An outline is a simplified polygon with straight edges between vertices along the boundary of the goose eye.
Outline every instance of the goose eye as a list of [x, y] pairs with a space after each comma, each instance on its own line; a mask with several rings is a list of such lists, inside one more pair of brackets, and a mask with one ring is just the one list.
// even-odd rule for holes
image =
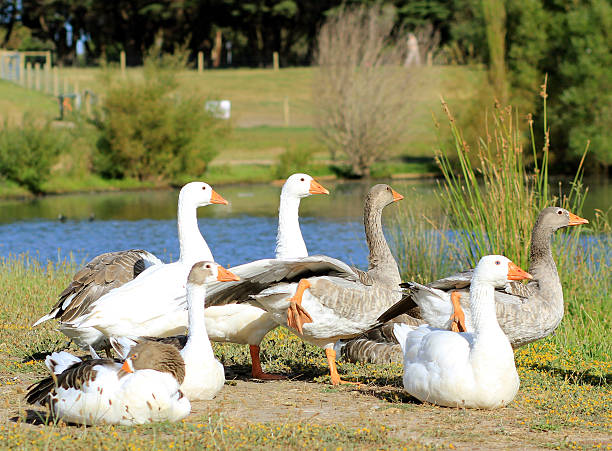
[[306, 180], [303, 178], [301, 178], [300, 181], [302, 181], [302, 182]]
[[502, 263], [498, 260], [496, 261], [495, 262], [496, 265], [500, 265]]
[[210, 265], [208, 263], [206, 266], [207, 269], [210, 269]]
[[563, 214], [562, 210], [558, 210], [558, 214], [561, 215]]
[[206, 186], [204, 186], [203, 185], [202, 190], [206, 190]]

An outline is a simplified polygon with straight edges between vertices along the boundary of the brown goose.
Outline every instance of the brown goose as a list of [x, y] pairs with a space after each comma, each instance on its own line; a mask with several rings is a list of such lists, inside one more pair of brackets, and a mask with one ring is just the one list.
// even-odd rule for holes
[[[502, 329], [507, 336], [514, 349], [547, 336], [555, 330], [563, 317], [564, 305], [562, 288], [556, 266], [552, 256], [551, 243], [552, 234], [559, 229], [589, 223], [586, 219], [579, 217], [560, 207], [548, 207], [540, 212], [532, 231], [529, 272], [534, 278], [526, 285], [514, 282], [496, 290], [495, 295], [497, 318]], [[457, 330], [472, 331], [472, 322], [468, 296], [463, 295], [469, 291], [473, 268], [433, 282], [426, 286], [411, 282], [401, 285], [410, 289], [403, 299], [378, 318], [382, 322], [388, 321], [400, 314], [418, 312], [421, 319], [432, 326], [439, 328], [450, 328], [455, 324]], [[350, 360], [360, 359], [367, 361], [378, 362], [378, 357], [372, 352], [359, 354], [356, 347], [352, 350], [344, 345], [343, 354]]]

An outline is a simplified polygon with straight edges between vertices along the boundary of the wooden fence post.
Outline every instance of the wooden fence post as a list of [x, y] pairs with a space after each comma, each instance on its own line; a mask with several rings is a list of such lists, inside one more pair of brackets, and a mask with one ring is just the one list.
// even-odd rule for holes
[[125, 76], [126, 68], [126, 55], [125, 51], [122, 50], [120, 54], [120, 64], [121, 72], [122, 76]]
[[67, 78], [64, 78], [63, 81], [63, 89], [62, 94], [64, 94], [64, 95], [68, 93], [68, 82]]
[[40, 63], [36, 62], [34, 65], [34, 71], [35, 89], [40, 92], [41, 86], [41, 78], [40, 67]]
[[25, 86], [27, 89], [31, 89], [30, 87], [31, 83], [32, 73], [32, 67], [31, 63], [26, 63], [26, 67], [25, 78], [26, 82]]
[[197, 67], [198, 73], [202, 73], [203, 72], [204, 62], [204, 55], [202, 51], [199, 51], [197, 57]]
[[57, 66], [53, 66], [53, 95], [56, 97], [60, 96], [59, 95], [59, 81], [58, 70]]
[[19, 82], [23, 87], [25, 84], [25, 55], [22, 53], [20, 53], [19, 58], [19, 63], [20, 61], [19, 68]]
[[75, 81], [73, 87], [75, 96], [74, 99], [74, 107], [76, 111], [77, 107], [77, 106], [81, 106], [79, 102], [78, 103], [79, 89], [79, 85], [78, 81]]
[[273, 65], [274, 71], [278, 71], [279, 69], [279, 56], [278, 52], [275, 51], [273, 54]]

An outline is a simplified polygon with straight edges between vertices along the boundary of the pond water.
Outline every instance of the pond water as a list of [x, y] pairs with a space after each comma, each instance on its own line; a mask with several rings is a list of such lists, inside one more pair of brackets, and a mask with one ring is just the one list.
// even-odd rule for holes
[[[176, 260], [178, 256], [178, 241], [176, 227], [176, 204], [179, 191], [168, 190], [119, 193], [85, 194], [46, 197], [29, 201], [0, 201], [0, 257], [27, 253], [42, 261], [72, 258], [80, 264], [103, 252], [133, 248], [142, 248], [150, 251], [166, 261]], [[200, 228], [218, 263], [234, 265], [260, 258], [272, 257], [274, 252], [277, 221], [279, 186], [261, 184], [221, 186], [216, 190], [230, 202], [229, 206], [212, 205], [198, 210]], [[324, 185], [330, 189], [331, 196], [315, 196], [302, 200], [300, 211], [302, 231], [310, 254], [324, 253], [361, 267], [367, 266], [367, 250], [364, 239], [362, 220], [362, 201], [371, 184], [366, 182], [326, 181]], [[386, 222], [401, 208], [417, 208], [432, 216], [438, 215], [440, 210], [434, 193], [436, 181], [393, 181], [388, 182], [406, 198], [398, 204], [389, 206], [384, 213]], [[612, 197], [612, 187], [605, 181], [589, 182], [590, 191], [584, 215], [591, 220], [594, 208], [606, 210]], [[66, 218], [63, 222], [58, 219], [60, 215]]]

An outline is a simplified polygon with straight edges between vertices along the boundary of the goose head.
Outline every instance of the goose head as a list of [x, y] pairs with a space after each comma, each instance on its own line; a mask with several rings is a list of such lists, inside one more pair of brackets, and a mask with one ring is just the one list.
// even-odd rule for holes
[[482, 283], [489, 284], [496, 287], [504, 286], [508, 281], [515, 280], [530, 279], [534, 278], [530, 274], [523, 270], [506, 257], [499, 255], [489, 255], [481, 258], [475, 269], [473, 277]]
[[151, 341], [145, 341], [138, 344], [131, 349], [121, 368], [122, 371], [129, 373], [143, 369], [150, 369], [171, 374], [181, 385], [185, 376], [185, 367], [183, 359], [177, 348], [171, 345], [159, 342]]
[[189, 274], [187, 281], [188, 285], [203, 285], [218, 281], [224, 282], [233, 281], [240, 281], [239, 277], [216, 263], [211, 261], [202, 261], [194, 264]]
[[302, 198], [307, 197], [313, 194], [329, 194], [329, 191], [307, 174], [297, 173], [292, 175], [287, 179], [282, 188], [281, 196], [288, 197]]
[[560, 207], [548, 207], [541, 211], [536, 222], [536, 227], [539, 227], [547, 229], [553, 232], [561, 228], [589, 223], [589, 221], [574, 214]]
[[376, 207], [382, 210], [386, 206], [392, 203], [403, 199], [404, 197], [391, 188], [388, 184], [377, 184], [370, 189], [366, 198], [366, 205], [368, 204], [372, 207]]
[[207, 183], [201, 182], [191, 182], [185, 185], [184, 185], [179, 194], [179, 202], [184, 204], [186, 203], [198, 207], [206, 206], [212, 204], [220, 204], [227, 205], [228, 201], [226, 200], [210, 187]]

